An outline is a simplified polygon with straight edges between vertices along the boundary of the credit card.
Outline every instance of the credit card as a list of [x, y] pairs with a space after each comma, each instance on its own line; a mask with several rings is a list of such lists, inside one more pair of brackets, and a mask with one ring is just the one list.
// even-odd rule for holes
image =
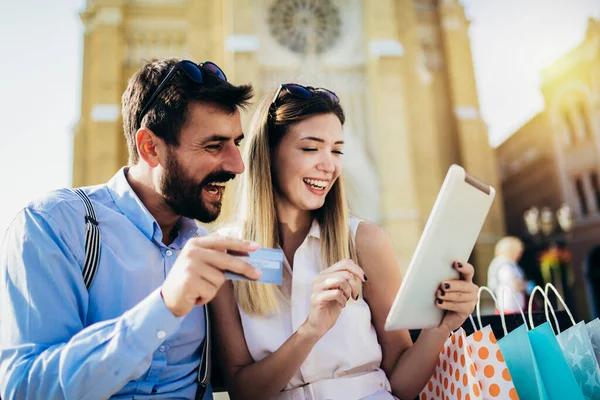
[[[282, 278], [284, 254], [281, 249], [263, 248], [259, 248], [258, 250], [248, 253], [248, 255], [243, 255], [231, 254], [249, 263], [262, 272], [261, 278], [255, 281], [257, 282], [268, 283], [280, 285], [282, 284]], [[241, 275], [229, 271], [225, 271], [225, 278], [233, 280], [241, 280], [254, 281]]]

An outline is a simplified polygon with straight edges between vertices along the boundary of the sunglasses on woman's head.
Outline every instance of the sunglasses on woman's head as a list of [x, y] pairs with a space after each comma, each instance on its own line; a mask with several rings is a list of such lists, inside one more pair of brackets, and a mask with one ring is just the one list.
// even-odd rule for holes
[[224, 72], [215, 64], [209, 61], [204, 62], [197, 64], [188, 60], [182, 60], [175, 64], [159, 85], [149, 100], [143, 108], [138, 118], [138, 127], [141, 127], [141, 122], [144, 116], [161, 93], [166, 87], [169, 82], [175, 75], [177, 71], [181, 71], [185, 73], [187, 77], [196, 83], [200, 84], [204, 82], [203, 72], [207, 72], [222, 81], [227, 82], [227, 79]]
[[289, 94], [294, 97], [302, 99], [308, 99], [317, 96], [328, 99], [334, 103], [339, 103], [339, 99], [337, 95], [333, 92], [327, 89], [323, 88], [314, 88], [310, 86], [303, 86], [299, 84], [291, 83], [287, 83], [279, 86], [271, 103], [271, 108], [276, 106], [276, 101], [279, 97], [282, 91], [285, 90]]

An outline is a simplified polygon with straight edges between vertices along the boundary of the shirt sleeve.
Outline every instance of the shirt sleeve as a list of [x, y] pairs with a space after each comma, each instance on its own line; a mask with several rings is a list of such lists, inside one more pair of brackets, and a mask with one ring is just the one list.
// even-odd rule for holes
[[85, 327], [84, 323], [88, 297], [81, 273], [81, 267], [70, 250], [67, 239], [52, 216], [41, 211], [26, 208], [15, 218], [6, 234], [0, 255], [0, 392], [3, 399], [91, 399], [108, 398], [131, 380], [139, 377], [149, 368], [154, 351], [179, 328], [182, 319], [174, 316], [166, 306], [158, 289], [134, 307], [115, 319], [104, 321]]

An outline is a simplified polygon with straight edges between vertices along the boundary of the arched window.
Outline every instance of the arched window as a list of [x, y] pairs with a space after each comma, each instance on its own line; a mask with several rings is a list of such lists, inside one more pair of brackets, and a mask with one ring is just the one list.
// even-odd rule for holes
[[584, 186], [583, 187], [583, 182], [581, 178], [577, 178], [575, 181], [575, 187], [581, 213], [582, 216], [586, 216], [589, 212], [587, 204]]
[[579, 113], [580, 119], [582, 123], [583, 135], [586, 139], [592, 139], [593, 135], [593, 134], [590, 122], [590, 117], [589, 113], [588, 108], [584, 102], [579, 103]]
[[598, 174], [596, 172], [592, 172], [590, 176], [590, 180], [593, 192], [594, 192], [594, 197], [596, 205], [596, 209], [600, 212], [600, 183], [598, 178]]
[[566, 137], [568, 144], [572, 144], [576, 143], [576, 126], [571, 113], [570, 113], [568, 109], [564, 111], [564, 121], [566, 133]]

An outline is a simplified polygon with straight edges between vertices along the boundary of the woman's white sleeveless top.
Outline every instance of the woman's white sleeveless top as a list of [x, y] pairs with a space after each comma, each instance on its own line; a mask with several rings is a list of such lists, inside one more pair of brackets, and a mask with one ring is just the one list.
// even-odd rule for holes
[[[371, 313], [368, 305], [361, 296], [358, 301], [350, 300], [342, 312], [333, 328], [320, 339], [284, 390], [275, 399], [319, 399], [395, 399], [390, 393], [390, 384], [381, 367], [382, 353], [371, 318]], [[324, 269], [321, 262], [320, 247], [320, 231], [318, 223], [314, 221], [307, 237], [295, 253], [292, 270], [288, 262], [284, 262], [284, 266], [291, 275], [291, 300], [281, 304], [279, 313], [269, 316], [258, 316], [250, 315], [239, 309], [245, 337], [249, 352], [255, 361], [259, 361], [276, 351], [305, 321], [308, 316], [313, 279]], [[355, 237], [360, 220], [350, 219], [350, 227], [353, 237]], [[219, 232], [225, 236], [234, 236], [232, 230], [227, 229]], [[290, 293], [288, 280], [284, 279], [284, 284], [288, 285], [283, 292]]]

